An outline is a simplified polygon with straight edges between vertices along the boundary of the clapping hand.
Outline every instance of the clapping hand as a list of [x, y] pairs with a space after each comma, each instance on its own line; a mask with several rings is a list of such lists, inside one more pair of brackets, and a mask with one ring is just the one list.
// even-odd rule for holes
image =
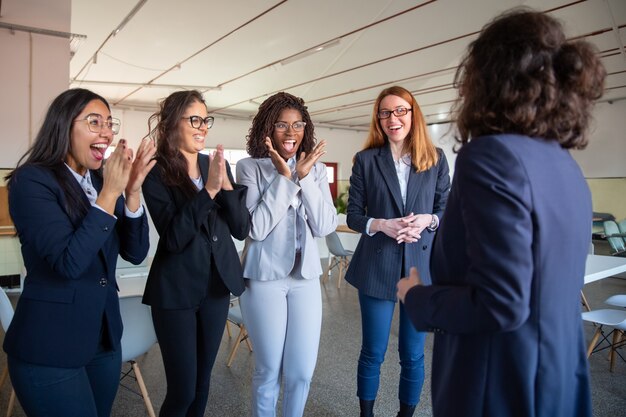
[[[144, 138], [141, 142], [138, 149], [137, 154], [132, 164], [127, 185], [125, 189], [126, 205], [130, 211], [134, 212], [140, 207], [140, 199], [141, 187], [147, 175], [157, 162], [154, 158], [156, 154], [156, 146], [153, 140], [149, 138]], [[132, 160], [132, 150], [129, 148], [131, 158]]]
[[120, 139], [116, 147], [107, 160], [103, 169], [103, 187], [95, 203], [110, 214], [114, 214], [115, 204], [120, 195], [123, 193], [128, 183], [131, 171], [133, 154], [132, 149], [128, 148], [126, 140]]
[[207, 181], [205, 187], [211, 198], [214, 198], [217, 193], [221, 190], [232, 190], [233, 187], [227, 174], [226, 167], [226, 161], [224, 157], [224, 145], [218, 144], [215, 151], [209, 156], [210, 162]]
[[307, 155], [305, 152], [302, 152], [299, 159], [296, 164], [296, 172], [300, 180], [307, 176], [311, 169], [321, 156], [325, 154], [326, 140], [321, 140], [314, 148], [311, 153]]

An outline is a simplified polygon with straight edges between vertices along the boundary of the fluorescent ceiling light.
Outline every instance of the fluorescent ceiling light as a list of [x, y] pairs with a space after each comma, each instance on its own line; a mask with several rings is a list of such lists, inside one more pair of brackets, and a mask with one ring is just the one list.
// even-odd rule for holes
[[293, 62], [316, 53], [329, 48], [338, 45], [341, 39], [337, 38], [326, 43], [306, 50], [296, 54], [288, 57], [280, 61], [280, 65], [286, 65]]

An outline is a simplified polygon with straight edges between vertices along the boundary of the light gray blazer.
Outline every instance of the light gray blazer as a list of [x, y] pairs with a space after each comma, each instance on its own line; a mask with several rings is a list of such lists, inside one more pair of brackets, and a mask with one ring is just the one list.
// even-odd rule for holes
[[[245, 243], [242, 260], [244, 277], [264, 281], [286, 278], [293, 269], [296, 255], [296, 236], [301, 235], [301, 276], [306, 279], [318, 278], [322, 271], [317, 243], [314, 237], [323, 237], [335, 230], [337, 225], [337, 216], [330, 192], [325, 164], [317, 162], [308, 175], [297, 183], [291, 181], [278, 173], [270, 158], [246, 158], [237, 163], [237, 183], [248, 187], [247, 198], [247, 206], [252, 218], [251, 232]], [[302, 203], [297, 210], [291, 204], [300, 192]], [[302, 221], [297, 222], [297, 215]]]

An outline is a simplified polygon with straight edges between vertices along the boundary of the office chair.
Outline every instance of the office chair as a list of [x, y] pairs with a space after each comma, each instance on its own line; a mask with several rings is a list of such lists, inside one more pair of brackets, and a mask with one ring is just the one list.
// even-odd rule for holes
[[[128, 362], [131, 365], [129, 371], [123, 371], [120, 380], [120, 385], [143, 398], [147, 412], [150, 417], [156, 417], [151, 401], [136, 359], [148, 352], [157, 341], [151, 317], [150, 307], [141, 303], [142, 295], [135, 295], [127, 297], [120, 297], [120, 309], [124, 328], [121, 341], [122, 351], [122, 363]], [[125, 377], [134, 378], [139, 386], [140, 392], [135, 391], [129, 387], [121, 383]]]
[[[6, 294], [4, 290], [0, 289], [0, 321], [5, 332], [5, 334], [12, 320], [14, 314], [14, 310], [10, 300]], [[9, 417], [12, 415], [16, 399], [16, 395], [14, 390], [12, 387], [9, 401], [7, 409], [7, 417]], [[0, 388], [4, 386], [5, 381], [9, 378], [8, 370], [8, 366], [5, 367], [0, 377]]]
[[347, 270], [352, 256], [354, 252], [353, 251], [344, 249], [340, 239], [336, 232], [332, 232], [325, 238], [329, 253], [328, 265], [324, 273], [322, 282], [324, 283], [327, 281], [332, 270], [337, 267], [339, 268], [339, 274], [337, 284], [337, 288], [340, 288], [341, 283], [343, 276], [344, 268]]
[[626, 235], [625, 233], [621, 233], [617, 223], [612, 220], [608, 220], [603, 223], [605, 236], [611, 247], [611, 255], [614, 256], [626, 257], [626, 244], [624, 238]]
[[229, 338], [232, 336], [229, 325], [232, 324], [239, 328], [238, 334], [227, 360], [227, 367], [230, 367], [235, 357], [241, 343], [245, 341], [250, 352], [253, 351], [243, 319], [240, 307], [238, 301], [238, 297], [233, 297], [231, 301], [227, 318], [227, 322], [226, 326]]
[[[606, 349], [610, 349], [609, 355], [610, 367], [610, 371], [613, 372], [616, 354], [626, 361], [626, 360], [617, 349], [626, 345], [626, 340], [624, 336], [626, 329], [626, 311], [611, 309], [600, 309], [582, 313], [582, 320], [594, 323], [597, 327], [587, 351], [587, 358], [592, 354]], [[613, 327], [613, 329], [606, 335], [603, 326]], [[603, 340], [598, 341], [601, 335]], [[613, 337], [610, 341], [611, 334]]]
[[606, 300], [605, 301], [606, 304], [618, 307], [626, 308], [626, 294], [618, 294], [610, 297]]

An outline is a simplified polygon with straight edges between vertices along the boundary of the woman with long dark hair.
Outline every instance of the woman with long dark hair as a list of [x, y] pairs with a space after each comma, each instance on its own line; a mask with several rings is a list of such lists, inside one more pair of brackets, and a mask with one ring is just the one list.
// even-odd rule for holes
[[221, 144], [211, 156], [200, 153], [205, 148], [205, 138], [214, 121], [200, 93], [194, 90], [175, 92], [161, 102], [159, 111], [152, 116], [150, 122], [157, 123], [149, 134], [157, 143], [157, 165], [149, 174], [143, 186], [143, 191], [147, 206], [159, 235], [159, 240], [142, 302], [152, 306], [152, 316], [164, 364], [167, 382], [167, 393], [160, 411], [161, 417], [200, 417], [204, 415], [208, 397], [211, 373], [225, 326], [231, 293], [238, 296], [244, 289], [241, 266], [232, 236], [243, 241], [250, 229], [250, 216], [245, 205], [246, 187], [235, 184]]
[[257, 417], [275, 417], [281, 382], [284, 384], [282, 415], [286, 417], [302, 417], [316, 363], [321, 329], [322, 307], [319, 277], [322, 272], [316, 237], [322, 237], [335, 230], [337, 223], [336, 211], [332, 201], [325, 166], [318, 160], [325, 152], [325, 140], [316, 144], [313, 124], [303, 100], [282, 91], [263, 101], [253, 121], [247, 139], [247, 148], [251, 158], [242, 159], [237, 165], [237, 179], [248, 187], [247, 206], [252, 216], [252, 229], [246, 242], [242, 260], [247, 289], [240, 299], [243, 317], [255, 350], [255, 367], [252, 384], [252, 416]]
[[568, 41], [559, 22], [548, 14], [523, 9], [503, 14], [487, 25], [471, 45], [456, 75], [460, 91], [457, 121], [461, 145], [450, 196], [433, 252], [431, 265], [432, 285], [421, 285], [417, 270], [398, 284], [398, 294], [417, 329], [435, 332], [432, 373], [433, 416], [564, 417], [588, 417], [592, 415], [587, 361], [582, 328], [580, 296], [591, 235], [592, 206], [590, 192], [581, 171], [568, 149], [584, 149], [588, 140], [586, 134], [594, 101], [602, 95], [605, 72], [599, 57], [588, 43], [580, 40]]
[[[413, 95], [403, 87], [393, 86], [382, 90], [374, 104], [368, 137], [363, 150], [356, 154], [351, 174], [347, 214], [347, 225], [362, 234], [347, 272], [346, 280], [358, 289], [361, 313], [362, 343], [357, 372], [357, 391], [362, 417], [371, 417], [379, 385], [380, 368], [386, 353], [396, 303], [396, 283], [409, 272], [409, 267], [416, 265], [428, 282], [428, 268], [432, 243], [447, 200], [450, 182], [448, 165], [442, 150], [435, 147], [430, 138], [423, 115]], [[399, 305], [399, 352], [401, 368], [399, 386], [399, 417], [411, 417], [419, 401], [424, 379], [424, 334], [413, 329], [403, 306]]]
[[84, 89], [72, 89], [61, 94], [52, 102], [33, 145], [19, 161], [16, 169], [8, 177], [10, 213], [22, 246], [22, 253], [27, 274], [14, 317], [5, 337], [4, 348], [7, 353], [10, 376], [19, 401], [28, 416], [69, 416], [108, 417], [118, 387], [121, 367], [121, 341], [122, 329], [115, 272], [118, 255], [135, 264], [141, 263], [147, 254], [149, 243], [147, 218], [140, 204], [141, 183], [153, 165], [154, 145], [145, 141], [140, 144], [135, 160], [124, 139], [118, 141], [116, 148], [102, 168], [105, 153], [119, 129], [120, 121], [111, 117], [109, 105], [103, 97]]

